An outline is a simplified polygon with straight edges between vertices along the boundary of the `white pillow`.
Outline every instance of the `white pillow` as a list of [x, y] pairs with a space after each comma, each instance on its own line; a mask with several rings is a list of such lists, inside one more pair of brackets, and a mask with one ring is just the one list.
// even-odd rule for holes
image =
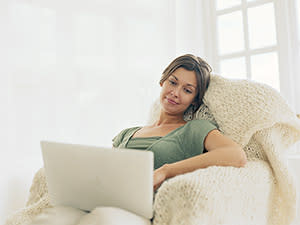
[[212, 75], [209, 87], [204, 96], [203, 100], [216, 121], [220, 129], [225, 134], [244, 147], [249, 141], [253, 134], [260, 130], [272, 127], [276, 124], [279, 124], [283, 129], [282, 134], [288, 132], [289, 139], [282, 138], [282, 141], [285, 141], [287, 147], [294, 143], [300, 139], [300, 122], [297, 118], [296, 115], [278, 91], [267, 85], [253, 81], [245, 79], [238, 80], [225, 78], [217, 75]]
[[87, 213], [81, 210], [70, 207], [60, 206], [54, 206], [56, 207], [47, 208], [42, 211], [42, 213], [38, 214], [33, 220], [31, 224], [32, 225], [77, 225], [79, 221], [83, 215], [87, 214]]
[[120, 208], [112, 207], [98, 207], [89, 213], [82, 217], [78, 224], [79, 225], [151, 225], [151, 224], [150, 220], [143, 217], [137, 215], [131, 212], [124, 210]]
[[70, 207], [60, 206], [54, 206], [56, 207], [47, 208], [34, 218], [31, 225], [151, 225], [150, 220], [125, 210], [119, 208], [111, 207], [98, 207], [89, 213], [87, 213], [81, 210]]

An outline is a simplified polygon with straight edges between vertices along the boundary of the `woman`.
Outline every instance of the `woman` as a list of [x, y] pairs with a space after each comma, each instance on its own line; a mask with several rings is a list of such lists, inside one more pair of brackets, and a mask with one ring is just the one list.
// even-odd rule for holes
[[[246, 162], [246, 158], [245, 154], [239, 145], [219, 132], [215, 125], [205, 120], [194, 120], [187, 122], [183, 119], [187, 114], [191, 118], [201, 105], [204, 94], [208, 87], [210, 79], [210, 66], [200, 58], [187, 54], [177, 58], [164, 70], [163, 75], [160, 81], [161, 88], [160, 101], [161, 109], [160, 114], [155, 123], [149, 126], [128, 128], [120, 132], [113, 140], [113, 146], [121, 148], [130, 148], [153, 151], [154, 153], [154, 191], [167, 179], [177, 175], [214, 165], [239, 167], [244, 166]], [[35, 218], [31, 225], [48, 225], [57, 224], [72, 225], [76, 224], [80, 225], [95, 224], [150, 224], [149, 220], [118, 208], [104, 207], [95, 208], [91, 213], [84, 212], [80, 210], [69, 207], [58, 207], [48, 208]], [[207, 153], [203, 154], [206, 149]]]
[[147, 150], [154, 151], [154, 190], [156, 190], [166, 179], [202, 168], [215, 165], [218, 166], [228, 166], [241, 167], [245, 165], [246, 161], [246, 155], [240, 146], [232, 140], [220, 133], [215, 125], [205, 120], [192, 120], [187, 123], [184, 119], [185, 114], [190, 114], [191, 119], [203, 102], [203, 97], [209, 85], [211, 68], [204, 60], [191, 54], [187, 54], [176, 58], [164, 71], [160, 83], [161, 88], [160, 99], [161, 112], [155, 123], [149, 126], [128, 128], [120, 132], [113, 140], [113, 147]]

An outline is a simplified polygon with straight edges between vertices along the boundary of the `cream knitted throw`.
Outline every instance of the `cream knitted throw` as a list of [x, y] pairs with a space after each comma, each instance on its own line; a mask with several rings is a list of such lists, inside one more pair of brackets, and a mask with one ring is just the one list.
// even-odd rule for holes
[[[270, 87], [247, 80], [230, 80], [213, 74], [210, 86], [204, 97], [204, 104], [199, 110], [196, 117], [208, 119], [216, 122], [223, 133], [242, 145], [249, 160], [245, 168], [223, 167], [213, 166], [175, 177], [164, 182], [155, 197], [154, 207], [155, 211], [154, 225], [283, 225], [287, 225], [295, 218], [296, 194], [294, 181], [288, 170], [282, 155], [291, 145], [300, 139], [300, 123], [281, 96]], [[29, 200], [26, 207], [13, 215], [8, 220], [6, 225], [29, 224], [33, 217], [39, 213], [44, 208], [50, 206], [43, 168], [35, 176], [30, 192]]]
[[283, 153], [293, 144], [300, 139], [300, 125], [299, 121], [279, 93], [268, 86], [247, 80], [230, 80], [214, 74], [208, 90], [205, 95], [204, 100], [205, 105], [200, 109], [196, 117], [208, 119], [216, 121], [223, 133], [242, 145], [249, 161], [245, 168], [219, 167], [214, 166], [198, 170], [192, 173], [178, 176], [164, 183], [156, 196], [155, 207], [156, 214], [154, 222], [155, 225], [170, 224], [237, 225], [288, 225], [294, 219], [296, 210], [296, 192], [294, 180], [287, 168], [285, 162], [282, 158]]

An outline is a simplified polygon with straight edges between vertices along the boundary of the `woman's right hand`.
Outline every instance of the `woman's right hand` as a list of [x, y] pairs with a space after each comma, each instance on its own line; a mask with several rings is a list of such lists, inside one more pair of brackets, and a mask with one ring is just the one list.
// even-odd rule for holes
[[154, 171], [153, 180], [153, 185], [154, 191], [159, 188], [162, 183], [168, 178], [168, 167], [167, 165], [169, 164], [167, 164], [163, 165], [163, 166], [159, 168]]

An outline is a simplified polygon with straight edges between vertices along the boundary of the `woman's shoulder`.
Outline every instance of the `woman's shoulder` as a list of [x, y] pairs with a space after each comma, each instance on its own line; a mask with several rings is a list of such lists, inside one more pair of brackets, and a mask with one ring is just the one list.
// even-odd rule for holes
[[131, 132], [137, 131], [135, 130], [142, 128], [137, 126], [135, 127], [126, 128], [122, 130], [112, 139], [113, 145], [115, 147], [119, 146], [122, 141], [127, 135], [131, 135], [133, 133]]
[[191, 129], [197, 129], [201, 128], [212, 129], [218, 129], [218, 128], [217, 124], [216, 124], [209, 120], [201, 119], [194, 119], [187, 122], [189, 123], [185, 124]]
[[205, 138], [211, 130], [218, 130], [218, 128], [214, 123], [209, 120], [201, 119], [195, 119], [188, 122], [187, 127], [183, 132], [185, 139], [186, 142], [195, 143], [204, 143]]
[[187, 123], [191, 125], [195, 125], [206, 124], [211, 124], [215, 126], [216, 126], [216, 124], [209, 120], [203, 119], [194, 119], [187, 122]]
[[125, 136], [125, 135], [130, 133], [136, 130], [142, 128], [139, 126], [134, 127], [126, 128], [120, 131], [116, 137], [119, 136]]

